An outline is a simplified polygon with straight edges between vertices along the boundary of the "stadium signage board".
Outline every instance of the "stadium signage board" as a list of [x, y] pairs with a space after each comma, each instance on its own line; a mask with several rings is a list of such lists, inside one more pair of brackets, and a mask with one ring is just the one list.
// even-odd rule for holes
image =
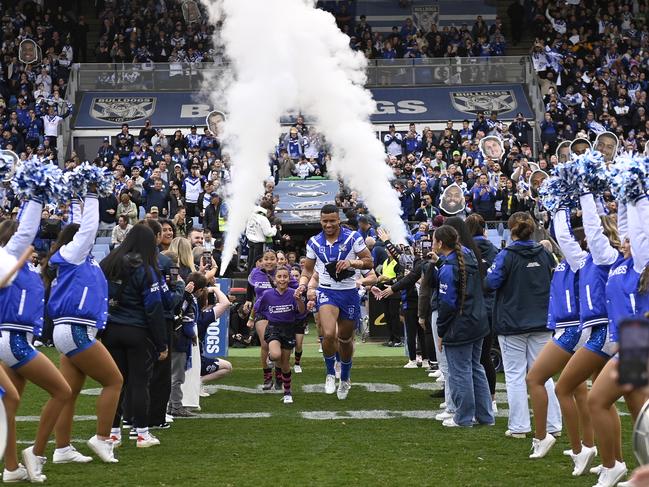
[[90, 116], [97, 120], [119, 124], [125, 123], [148, 118], [155, 113], [157, 97], [147, 96], [114, 97], [93, 97], [90, 109]]
[[509, 89], [497, 90], [479, 90], [469, 89], [471, 90], [455, 91], [449, 93], [453, 107], [458, 111], [468, 114], [476, 115], [479, 112], [484, 112], [488, 114], [494, 111], [498, 113], [509, 112], [515, 111], [518, 105], [516, 97], [513, 90]]
[[[517, 112], [522, 112], [523, 116], [531, 120], [534, 116], [522, 85], [490, 85], [398, 88], [371, 88], [377, 108], [371, 119], [372, 124], [405, 123], [425, 123], [451, 120], [460, 121], [482, 110], [486, 112], [497, 109], [500, 120], [513, 119]], [[75, 129], [98, 129], [109, 128], [132, 122], [133, 127], [144, 127], [144, 120], [149, 118], [154, 127], [169, 127], [174, 128], [193, 125], [204, 126], [208, 115], [219, 108], [199, 101], [196, 92], [165, 92], [144, 91], [115, 92], [105, 91], [87, 92], [83, 94], [75, 124]], [[291, 123], [292, 117], [288, 115], [282, 119], [282, 123]]]

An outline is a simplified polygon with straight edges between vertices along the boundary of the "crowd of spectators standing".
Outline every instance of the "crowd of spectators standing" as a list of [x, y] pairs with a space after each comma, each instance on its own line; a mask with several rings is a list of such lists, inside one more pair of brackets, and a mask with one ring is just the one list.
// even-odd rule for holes
[[647, 101], [649, 49], [648, 1], [559, 2], [540, 0], [530, 5], [526, 12], [536, 37], [531, 53], [533, 64], [540, 78], [545, 114], [540, 122], [544, 149], [551, 152], [560, 141], [585, 135], [591, 138], [599, 132], [610, 131], [618, 136], [620, 151], [642, 151], [648, 138]]

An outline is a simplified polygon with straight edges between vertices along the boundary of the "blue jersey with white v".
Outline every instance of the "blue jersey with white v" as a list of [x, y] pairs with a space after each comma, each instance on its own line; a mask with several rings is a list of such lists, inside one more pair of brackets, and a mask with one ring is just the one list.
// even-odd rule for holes
[[339, 282], [335, 281], [329, 274], [325, 266], [330, 263], [345, 260], [353, 260], [357, 259], [359, 253], [366, 249], [364, 241], [361, 235], [357, 232], [341, 226], [338, 238], [332, 243], [328, 242], [323, 231], [310, 239], [307, 244], [307, 258], [315, 260], [315, 269], [318, 273], [320, 286], [338, 290], [356, 289], [356, 285], [354, 275]]

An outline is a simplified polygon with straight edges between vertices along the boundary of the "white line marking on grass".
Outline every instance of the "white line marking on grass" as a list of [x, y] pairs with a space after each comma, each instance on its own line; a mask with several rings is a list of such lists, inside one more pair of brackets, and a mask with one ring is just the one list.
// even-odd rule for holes
[[[367, 392], [388, 393], [401, 392], [401, 387], [397, 385], [384, 383], [353, 382], [353, 388], [364, 388]], [[324, 393], [324, 384], [320, 383], [318, 384], [306, 384], [301, 387], [304, 393]]]
[[299, 412], [304, 419], [313, 420], [330, 420], [353, 419], [364, 419], [381, 420], [402, 418], [419, 419], [431, 419], [442, 410], [425, 410], [403, 411], [381, 410], [358, 410], [354, 411], [305, 411]]
[[413, 389], [420, 390], [428, 391], [439, 390], [443, 389], [443, 385], [433, 382], [424, 382], [420, 383], [410, 384], [409, 387]]

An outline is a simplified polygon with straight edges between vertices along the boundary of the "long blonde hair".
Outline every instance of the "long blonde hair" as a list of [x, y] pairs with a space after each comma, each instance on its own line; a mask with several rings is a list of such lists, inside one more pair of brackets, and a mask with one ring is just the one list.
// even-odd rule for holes
[[181, 237], [177, 237], [172, 240], [168, 250], [177, 254], [180, 266], [188, 268], [191, 272], [195, 272], [196, 270], [194, 262], [192, 250], [190, 242], [185, 238]]
[[617, 249], [621, 249], [622, 245], [618, 231], [617, 224], [617, 219], [615, 216], [607, 215], [600, 216], [603, 232], [609, 240], [611, 246]]

